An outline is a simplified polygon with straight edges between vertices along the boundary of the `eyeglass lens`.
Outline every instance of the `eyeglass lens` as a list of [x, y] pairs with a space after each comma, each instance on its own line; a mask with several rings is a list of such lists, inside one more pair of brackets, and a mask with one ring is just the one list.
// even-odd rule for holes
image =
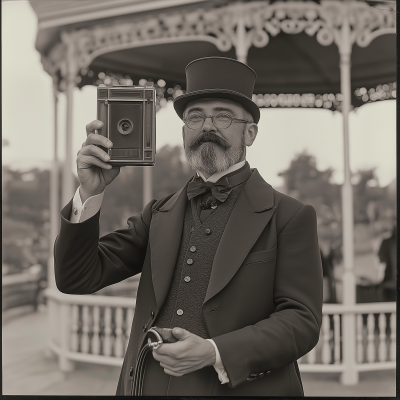
[[[189, 115], [185, 122], [188, 127], [193, 129], [197, 129], [202, 127], [207, 117], [203, 114], [194, 113], [194, 114]], [[227, 114], [218, 114], [215, 116], [211, 116], [213, 124], [218, 128], [222, 129], [230, 126], [232, 122], [232, 117]]]

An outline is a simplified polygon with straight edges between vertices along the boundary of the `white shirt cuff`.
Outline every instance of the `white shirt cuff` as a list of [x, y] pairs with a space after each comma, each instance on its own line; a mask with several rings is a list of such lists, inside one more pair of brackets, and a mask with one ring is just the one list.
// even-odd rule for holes
[[222, 385], [229, 382], [229, 379], [222, 363], [222, 362], [219, 351], [215, 343], [212, 339], [205, 339], [208, 340], [214, 346], [216, 354], [216, 360], [213, 366], [216, 371], [219, 379]]
[[75, 193], [72, 204], [72, 211], [70, 219], [70, 222], [75, 223], [79, 223], [84, 221], [90, 218], [96, 214], [100, 210], [102, 203], [104, 195], [104, 191], [97, 195], [90, 197], [82, 204], [82, 203], [79, 191], [80, 187], [78, 187]]

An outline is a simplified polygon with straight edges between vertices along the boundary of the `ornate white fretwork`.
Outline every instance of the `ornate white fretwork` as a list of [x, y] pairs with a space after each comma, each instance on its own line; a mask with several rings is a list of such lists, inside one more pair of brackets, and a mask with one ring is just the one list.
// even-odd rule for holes
[[[180, 10], [172, 13], [154, 14], [143, 19], [138, 18], [115, 20], [111, 23], [98, 25], [87, 29], [80, 29], [63, 33], [61, 42], [51, 50], [48, 56], [42, 58], [45, 70], [53, 75], [58, 70], [65, 73], [65, 58], [68, 53], [75, 59], [68, 62], [74, 67], [70, 72], [78, 76], [79, 71], [88, 67], [94, 58], [102, 54], [118, 50], [157, 44], [190, 41], [207, 41], [212, 43], [221, 51], [225, 52], [234, 47], [239, 60], [246, 62], [248, 49], [252, 46], [263, 47], [267, 45], [271, 38], [282, 32], [289, 34], [296, 34], [303, 32], [310, 36], [316, 36], [317, 41], [324, 46], [334, 43], [338, 46], [340, 51], [350, 54], [352, 44], [356, 42], [360, 46], [367, 46], [373, 39], [382, 34], [395, 33], [395, 11], [371, 7], [365, 1], [347, 1], [325, 0], [319, 4], [307, 1], [276, 2], [271, 4], [267, 1], [240, 2], [220, 7], [201, 8], [187, 12]], [[344, 20], [348, 28], [348, 35], [343, 35]]]

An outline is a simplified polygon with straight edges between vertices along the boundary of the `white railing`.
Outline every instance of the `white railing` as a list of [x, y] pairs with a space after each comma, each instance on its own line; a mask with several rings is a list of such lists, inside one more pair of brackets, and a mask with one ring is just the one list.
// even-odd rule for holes
[[[356, 346], [356, 353], [355, 367], [356, 371], [365, 371], [391, 369], [396, 369], [396, 302], [383, 302], [379, 303], [364, 303], [351, 306], [345, 306], [341, 304], [323, 304], [323, 317], [319, 341], [316, 347], [299, 360], [299, 370], [306, 372], [343, 372], [346, 366], [342, 363], [344, 342], [348, 340], [349, 346]], [[356, 338], [347, 338], [342, 335], [344, 315], [349, 315], [356, 320]]]
[[66, 295], [54, 289], [47, 289], [46, 294], [49, 314], [50, 342], [50, 347], [58, 356], [61, 370], [67, 371], [73, 369], [73, 361], [78, 361], [117, 366], [121, 366], [128, 342], [135, 308], [135, 298], [93, 295]]
[[[89, 295], [65, 295], [54, 289], [47, 289], [46, 295], [48, 300], [50, 329], [50, 347], [59, 357], [59, 365], [62, 370], [69, 370], [73, 368], [73, 360], [117, 366], [121, 366], [129, 338], [135, 306], [135, 298]], [[319, 342], [315, 348], [299, 360], [299, 369], [304, 372], [344, 372], [343, 355], [343, 345], [345, 341], [356, 347], [355, 370], [360, 371], [395, 369], [396, 365], [395, 355], [396, 351], [396, 302], [388, 303], [372, 303], [358, 304], [348, 307], [338, 304], [323, 304], [323, 318]], [[344, 315], [350, 315], [356, 321], [356, 338], [347, 338], [342, 335]]]

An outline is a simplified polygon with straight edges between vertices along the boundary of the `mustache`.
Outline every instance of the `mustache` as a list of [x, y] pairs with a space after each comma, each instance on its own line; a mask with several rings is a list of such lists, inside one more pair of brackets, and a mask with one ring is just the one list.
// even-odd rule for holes
[[192, 142], [188, 147], [192, 150], [197, 150], [197, 148], [201, 146], [201, 144], [209, 142], [212, 142], [218, 144], [224, 148], [227, 149], [231, 147], [231, 146], [228, 141], [216, 135], [215, 133], [211, 132], [205, 132], [205, 133], [199, 136], [195, 139]]

